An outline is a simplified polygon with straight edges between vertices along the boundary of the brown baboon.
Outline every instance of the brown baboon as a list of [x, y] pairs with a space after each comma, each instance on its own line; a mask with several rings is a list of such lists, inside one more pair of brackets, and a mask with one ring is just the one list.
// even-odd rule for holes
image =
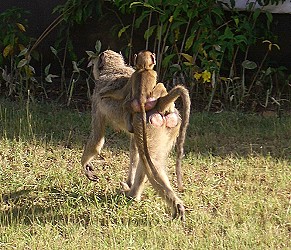
[[[153, 69], [156, 63], [155, 58], [155, 54], [149, 51], [141, 51], [135, 57], [135, 64], [136, 70], [132, 75], [127, 84], [120, 90], [107, 90], [99, 94], [103, 97], [109, 97], [118, 100], [126, 99], [123, 104], [124, 110], [124, 116], [129, 132], [133, 132], [132, 119], [132, 113], [138, 112], [142, 112], [143, 117], [142, 121], [145, 129], [146, 118], [145, 112], [153, 108], [156, 103], [155, 100], [165, 96], [168, 94], [166, 89], [162, 83], [156, 83], [157, 74]], [[188, 90], [179, 84], [172, 90], [173, 92], [165, 99], [161, 99], [158, 101], [159, 105], [157, 108], [159, 112], [164, 115], [165, 120], [169, 127], [173, 127], [177, 125], [177, 115], [175, 112], [175, 106], [174, 101], [181, 95], [183, 102], [183, 117], [179, 135], [177, 142], [177, 151], [176, 170], [178, 189], [183, 192], [182, 173], [181, 165], [184, 152], [183, 146], [184, 145], [187, 127], [189, 122], [190, 108], [190, 100]], [[150, 164], [151, 160], [147, 152], [146, 129], [143, 130], [143, 138], [144, 150]], [[174, 118], [173, 125], [168, 125]], [[164, 120], [161, 120], [161, 123], [157, 126], [161, 126]], [[159, 118], [159, 114], [155, 114], [158, 120]], [[157, 121], [154, 120], [153, 124], [155, 125]], [[131, 95], [127, 95], [130, 91]]]
[[[185, 139], [186, 129], [188, 125], [190, 112], [190, 100], [188, 91], [185, 87], [178, 85], [171, 90], [166, 96], [159, 98], [155, 108], [148, 112], [148, 116], [150, 117], [154, 114], [159, 114], [164, 112], [166, 108], [170, 103], [175, 101], [178, 97], [182, 97], [183, 103], [183, 119], [178, 121], [178, 125], [170, 128], [165, 125], [158, 127], [154, 127], [148, 124], [147, 127], [147, 139], [149, 152], [155, 168], [152, 171], [146, 158], [145, 152], [143, 151], [144, 147], [138, 147], [140, 159], [139, 164], [143, 164], [142, 166], [138, 165], [133, 184], [130, 188], [126, 183], [123, 183], [123, 187], [127, 192], [128, 196], [140, 199], [144, 189], [145, 183], [148, 177], [155, 190], [163, 197], [172, 208], [174, 218], [181, 217], [179, 218], [184, 219], [184, 207], [182, 201], [177, 196], [170, 185], [165, 168], [165, 163], [169, 153], [178, 135], [177, 144], [177, 155], [176, 170], [178, 181], [178, 186], [181, 191], [183, 189], [181, 167], [181, 162], [183, 155], [183, 146]], [[134, 120], [135, 136], [136, 145], [142, 145], [143, 141], [142, 130], [142, 113], [136, 113], [133, 118]]]
[[[133, 68], [126, 66], [123, 57], [119, 54], [111, 50], [107, 50], [100, 54], [98, 58], [93, 61], [93, 73], [96, 81], [94, 91], [92, 97], [92, 128], [90, 136], [85, 147], [81, 161], [85, 174], [90, 180], [95, 181], [97, 180], [97, 176], [94, 172], [93, 168], [90, 164], [91, 159], [96, 155], [99, 155], [104, 143], [105, 127], [108, 122], [115, 128], [119, 130], [128, 131], [122, 115], [123, 111], [122, 106], [123, 101], [105, 98], [101, 98], [100, 93], [114, 90], [120, 90], [126, 85], [134, 70]], [[132, 146], [133, 152], [131, 150], [131, 160], [136, 165], [138, 160], [135, 155], [137, 151], [134, 146]]]
[[153, 98], [153, 91], [157, 84], [157, 74], [155, 70], [153, 70], [155, 63], [156, 65], [155, 54], [148, 51], [141, 51], [136, 55], [135, 60], [135, 66], [136, 70], [132, 75], [129, 81], [130, 89], [131, 96], [129, 101], [125, 102], [125, 106], [128, 112], [124, 112], [127, 114], [127, 121], [128, 127], [130, 132], [133, 132], [132, 121], [132, 113], [137, 112], [142, 112], [142, 116], [144, 141], [144, 145], [146, 148], [146, 113], [145, 106], [147, 102], [148, 98]]
[[[173, 208], [173, 217], [181, 217], [183, 220], [185, 210], [182, 202], [175, 193], [172, 188], [165, 169], [167, 158], [172, 147], [175, 143], [179, 133], [181, 122], [179, 119], [176, 127], [167, 127], [164, 123], [161, 127], [156, 127], [149, 123], [146, 124], [147, 139], [149, 154], [155, 167], [152, 171], [148, 164], [143, 148], [139, 146], [139, 155], [137, 152], [137, 146], [143, 143], [142, 124], [142, 113], [135, 113], [134, 118], [139, 127], [134, 129], [138, 132], [131, 135], [130, 158], [130, 166], [128, 178], [125, 184], [128, 189], [127, 195], [140, 200], [147, 176], [155, 189], [167, 202]], [[104, 143], [105, 126], [108, 122], [117, 129], [127, 131], [127, 127], [123, 115], [123, 106], [124, 100], [116, 100], [112, 98], [102, 98], [100, 94], [112, 91], [119, 91], [125, 86], [134, 71], [133, 69], [125, 65], [124, 61], [121, 55], [112, 51], [108, 50], [101, 54], [94, 64], [94, 75], [96, 78], [96, 84], [92, 98], [92, 130], [88, 141], [85, 147], [82, 158], [82, 163], [86, 176], [91, 180], [98, 180], [93, 169], [90, 165], [91, 158], [100, 153]], [[157, 109], [162, 112], [168, 105], [179, 97], [182, 93], [178, 88], [170, 91], [168, 95], [164, 96], [164, 101], [158, 101], [156, 108], [146, 112], [149, 117], [158, 113]]]

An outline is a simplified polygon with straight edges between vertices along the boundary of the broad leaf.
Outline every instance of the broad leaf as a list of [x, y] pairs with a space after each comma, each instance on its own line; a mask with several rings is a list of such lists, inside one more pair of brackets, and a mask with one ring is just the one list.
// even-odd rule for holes
[[28, 60], [27, 59], [24, 59], [20, 60], [20, 61], [17, 66], [17, 68], [21, 68], [27, 64]]
[[193, 61], [193, 57], [190, 55], [185, 53], [181, 53], [181, 54], [188, 62], [192, 63]]
[[255, 62], [247, 60], [246, 60], [242, 62], [242, 67], [244, 67], [246, 69], [250, 69], [251, 70], [257, 68], [257, 64]]

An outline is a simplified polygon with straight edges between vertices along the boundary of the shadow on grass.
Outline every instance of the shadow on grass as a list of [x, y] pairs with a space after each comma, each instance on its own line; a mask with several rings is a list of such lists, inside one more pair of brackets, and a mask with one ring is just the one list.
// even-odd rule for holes
[[[57, 145], [61, 145], [68, 148], [77, 147], [82, 148], [90, 134], [91, 124], [91, 116], [90, 111], [85, 112], [70, 108], [63, 105], [52, 103], [35, 104], [29, 103], [18, 103], [0, 99], [0, 138], [6, 138], [10, 140], [17, 139], [15, 140], [30, 141], [34, 140], [38, 142], [51, 143]], [[126, 145], [129, 144], [127, 137], [124, 133], [116, 132], [109, 128], [106, 130], [106, 144], [114, 147], [127, 149]]]
[[[190, 124], [187, 133], [185, 148], [185, 153], [189, 152], [221, 156], [236, 155], [244, 156], [256, 154], [291, 160], [291, 116], [286, 115], [280, 118], [274, 117], [264, 117], [258, 114], [246, 114], [231, 112], [223, 112], [219, 114], [207, 113], [192, 113]], [[11, 139], [19, 138], [24, 141], [36, 140], [38, 142], [52, 143], [70, 148], [75, 147], [82, 148], [86, 142], [90, 132], [91, 124], [91, 118], [90, 111], [86, 112], [81, 112], [76, 109], [69, 109], [58, 104], [34, 104], [28, 103], [20, 104], [2, 100], [2, 104], [0, 104], [0, 137]], [[114, 151], [119, 149], [128, 150], [129, 146], [129, 141], [127, 137], [124, 133], [115, 132], [111, 129], [107, 129], [105, 146]]]
[[[53, 225], [72, 223], [77, 223], [82, 225], [85, 227], [89, 224], [91, 220], [98, 220], [101, 225], [107, 225], [109, 220], [113, 223], [123, 218], [120, 213], [124, 212], [125, 213], [129, 206], [131, 206], [136, 203], [131, 199], [127, 198], [117, 190], [115, 194], [104, 195], [86, 194], [83, 195], [79, 193], [64, 191], [54, 188], [47, 188], [49, 189], [39, 191], [32, 189], [22, 190], [12, 193], [2, 194], [0, 202], [3, 211], [1, 212], [0, 219], [0, 226], [8, 226], [14, 224], [20, 224], [31, 225], [35, 222], [40, 223], [49, 223]], [[91, 214], [92, 206], [97, 215], [95, 213], [93, 219]], [[139, 223], [143, 223], [143, 217], [141, 217]], [[38, 196], [40, 191], [42, 195]]]

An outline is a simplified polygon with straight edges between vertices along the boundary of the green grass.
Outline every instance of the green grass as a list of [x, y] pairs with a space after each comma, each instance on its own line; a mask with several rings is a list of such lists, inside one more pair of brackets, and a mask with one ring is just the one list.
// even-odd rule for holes
[[[100, 175], [97, 183], [87, 181], [82, 173], [80, 163], [82, 148], [90, 131], [90, 112], [80, 112], [76, 110], [69, 110], [56, 105], [34, 105], [27, 103], [21, 105], [1, 100], [0, 113], [0, 249], [290, 249], [290, 234], [291, 230], [290, 217], [291, 203], [290, 199], [291, 131], [291, 117], [275, 118], [266, 118], [251, 114], [224, 113], [216, 114], [196, 113], [192, 114], [186, 146], [186, 156], [183, 162], [185, 190], [181, 195], [187, 206], [186, 222], [172, 221], [168, 209], [152, 188], [148, 187], [141, 202], [133, 202], [118, 194], [119, 182], [126, 178], [128, 159], [128, 140], [124, 134], [108, 130], [106, 145], [101, 157], [93, 161]], [[169, 160], [169, 174], [175, 186], [174, 165], [174, 153]]]

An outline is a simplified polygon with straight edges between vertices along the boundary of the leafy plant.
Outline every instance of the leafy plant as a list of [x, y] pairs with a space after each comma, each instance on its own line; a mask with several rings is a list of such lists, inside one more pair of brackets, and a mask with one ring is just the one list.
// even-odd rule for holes
[[86, 0], [67, 0], [63, 5], [59, 5], [53, 9], [53, 13], [58, 13], [62, 16], [62, 20], [64, 21], [59, 29], [59, 36], [55, 44], [56, 49], [59, 50], [64, 47], [63, 52], [63, 60], [65, 63], [67, 53], [72, 61], [77, 61], [77, 56], [74, 51], [73, 41], [71, 37], [71, 29], [76, 25], [80, 24], [84, 24], [87, 20], [89, 18], [93, 15], [96, 17], [100, 17], [102, 13], [102, 1]]
[[[65, 77], [65, 73], [66, 69], [63, 67], [62, 62], [59, 56], [58, 57], [58, 52], [55, 48], [51, 46], [51, 50], [57, 59], [59, 63], [61, 70], [61, 87], [59, 95], [59, 98], [64, 95], [68, 106], [70, 105], [73, 97], [74, 92], [76, 88], [76, 84], [79, 82], [86, 82], [87, 90], [87, 96], [89, 100], [91, 96], [90, 81], [94, 81], [91, 76], [91, 73], [89, 73], [80, 66], [84, 63], [84, 58], [78, 61], [72, 61], [72, 72], [70, 77], [67, 82], [67, 80]], [[101, 48], [101, 43], [98, 39], [95, 46], [95, 52], [91, 51], [86, 51], [88, 58], [89, 63], [88, 66], [89, 67], [93, 66], [92, 61], [96, 59], [100, 52]], [[49, 83], [53, 82], [54, 78], [60, 77], [50, 72], [51, 63], [45, 67], [45, 81]], [[85, 75], [85, 81], [82, 75], [82, 74]]]
[[30, 55], [29, 56], [28, 50], [32, 39], [26, 35], [27, 20], [22, 17], [30, 13], [19, 8], [11, 8], [0, 14], [0, 28], [1, 32], [0, 37], [0, 49], [2, 53], [0, 55], [0, 68], [2, 72], [2, 81], [0, 82], [2, 90], [9, 96], [15, 95], [21, 98], [26, 95], [28, 91], [33, 90], [37, 87], [36, 85], [37, 81], [34, 77], [35, 72], [34, 68], [30, 65], [31, 57], [38, 58], [37, 51]]
[[[119, 31], [119, 36], [131, 29], [136, 29], [146, 26], [144, 34], [145, 44], [145, 49], [150, 49], [157, 52], [157, 69], [160, 80], [169, 84], [183, 83], [189, 87], [192, 98], [204, 100], [208, 97], [208, 103], [204, 108], [209, 111], [215, 98], [231, 106], [236, 99], [236, 108], [241, 107], [243, 103], [252, 92], [252, 88], [265, 64], [269, 51], [264, 57], [258, 67], [256, 72], [251, 81], [246, 82], [245, 74], [247, 70], [254, 70], [254, 63], [248, 60], [249, 47], [263, 40], [275, 41], [269, 28], [273, 19], [271, 12], [262, 14], [259, 9], [246, 13], [233, 11], [226, 15], [221, 5], [214, 0], [203, 1], [183, 0], [157, 1], [153, 0], [147, 1], [120, 1], [114, 1], [122, 13], [133, 13], [133, 23], [125, 26]], [[242, 53], [246, 54], [243, 63], [236, 57]], [[262, 1], [258, 3], [267, 5], [268, 1]], [[131, 36], [128, 46], [131, 46], [133, 37]], [[257, 22], [258, 18], [265, 20], [265, 22]], [[251, 4], [248, 6], [251, 10], [255, 5]], [[232, 7], [235, 2], [231, 1]], [[227, 83], [226, 79], [231, 79]]]

